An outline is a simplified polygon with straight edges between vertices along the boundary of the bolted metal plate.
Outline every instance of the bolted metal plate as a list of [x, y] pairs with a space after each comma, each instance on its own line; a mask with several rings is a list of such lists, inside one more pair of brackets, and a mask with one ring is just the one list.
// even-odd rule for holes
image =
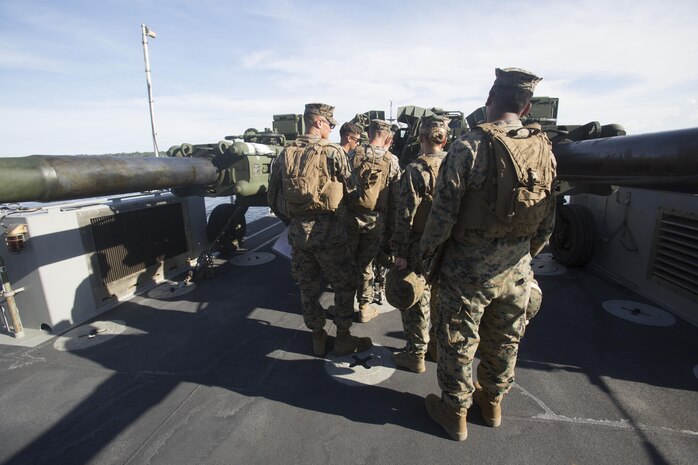
[[117, 320], [112, 321], [97, 321], [77, 327], [57, 337], [53, 345], [54, 349], [61, 351], [74, 351], [89, 348], [107, 341], [112, 338], [124, 332], [126, 327], [123, 321]]
[[535, 275], [551, 276], [565, 274], [567, 270], [566, 266], [559, 264], [554, 258], [552, 253], [541, 253], [531, 260], [531, 267]]
[[195, 283], [182, 281], [180, 282], [168, 280], [147, 292], [147, 296], [150, 298], [162, 300], [162, 299], [175, 298], [193, 291], [196, 287]]
[[376, 385], [388, 379], [395, 372], [396, 367], [391, 358], [392, 352], [384, 347], [375, 345], [370, 349], [364, 352], [343, 356], [338, 356], [331, 351], [326, 357], [325, 368], [328, 374], [335, 380], [343, 384], [355, 386], [368, 385]]
[[268, 263], [272, 261], [276, 258], [275, 254], [266, 252], [253, 252], [240, 255], [236, 256], [230, 260], [234, 265], [241, 266], [254, 266], [263, 264]]
[[617, 317], [636, 323], [649, 326], [671, 326], [676, 322], [675, 317], [670, 313], [657, 307], [643, 303], [625, 300], [610, 300], [602, 303], [603, 308], [610, 313]]

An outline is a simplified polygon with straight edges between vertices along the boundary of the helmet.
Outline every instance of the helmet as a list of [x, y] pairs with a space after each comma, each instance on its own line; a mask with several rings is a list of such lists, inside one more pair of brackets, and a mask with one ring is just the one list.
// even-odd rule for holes
[[425, 280], [423, 276], [417, 274], [413, 271], [408, 269], [401, 270], [396, 268], [391, 268], [386, 275], [386, 284], [385, 288], [386, 298], [389, 304], [398, 309], [403, 311], [415, 305], [424, 292], [425, 288]]

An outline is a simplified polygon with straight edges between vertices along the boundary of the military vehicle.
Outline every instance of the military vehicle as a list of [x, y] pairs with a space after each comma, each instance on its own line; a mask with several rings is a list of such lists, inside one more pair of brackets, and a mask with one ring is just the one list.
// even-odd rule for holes
[[[302, 114], [274, 115], [273, 126], [262, 131], [250, 128], [242, 136], [229, 136], [217, 143], [199, 144], [185, 143], [167, 150], [168, 158], [125, 159], [104, 157], [36, 156], [0, 159], [0, 202], [49, 201], [149, 190], [171, 187], [177, 196], [235, 196], [235, 203], [218, 205], [210, 217], [206, 234], [216, 250], [234, 251], [245, 233], [245, 213], [248, 207], [266, 205], [266, 190], [271, 164], [286, 143], [304, 132]], [[695, 193], [698, 182], [698, 164], [696, 156], [696, 129], [632, 136], [626, 136], [623, 127], [617, 124], [557, 125], [558, 98], [535, 97], [532, 110], [524, 123], [537, 125], [550, 136], [558, 163], [558, 213], [556, 229], [551, 245], [555, 258], [565, 265], [585, 265], [593, 256], [598, 237], [592, 216], [585, 207], [565, 205], [566, 196], [582, 193], [610, 195], [616, 186], [631, 186]], [[419, 148], [418, 136], [421, 119], [433, 113], [450, 117], [450, 141], [485, 119], [484, 106], [464, 118], [462, 112], [406, 106], [399, 108], [393, 148], [403, 166], [417, 157]], [[372, 118], [385, 119], [384, 111], [371, 111], [357, 115], [353, 120], [365, 129]]]
[[[698, 279], [698, 206], [696, 202], [696, 129], [556, 144], [561, 176], [570, 184], [570, 210], [590, 211], [598, 231], [597, 254], [586, 266], [568, 269], [543, 252], [532, 265], [544, 294], [542, 309], [528, 327], [519, 350], [515, 385], [505, 400], [502, 427], [487, 428], [476, 407], [468, 412], [469, 437], [465, 444], [452, 442], [424, 412], [424, 395], [439, 391], [433, 361], [421, 375], [395, 369], [389, 352], [403, 346], [400, 312], [384, 303], [376, 320], [352, 326], [352, 333], [373, 338], [373, 349], [350, 356], [311, 357], [310, 332], [304, 327], [298, 289], [276, 241], [286, 231], [282, 222], [253, 205], [264, 202], [265, 176], [276, 152], [295, 132], [271, 128], [214, 144], [182, 145], [163, 158], [48, 157], [0, 158], [0, 202], [23, 202], [0, 206], [0, 281], [0, 401], [0, 462], [6, 465], [56, 463], [82, 464], [361, 463], [542, 463], [693, 464], [698, 453], [698, 423], [693, 406], [698, 405], [698, 327]], [[247, 219], [230, 220], [247, 228], [239, 250], [210, 254], [215, 277], [194, 283], [181, 279], [208, 245], [204, 194], [226, 199], [232, 194], [236, 199], [218, 215], [218, 225], [248, 206]], [[570, 240], [569, 252], [577, 252], [574, 231], [593, 228], [572, 215], [562, 236]], [[676, 192], [622, 186], [609, 196], [581, 193], [617, 185], [662, 187]], [[274, 121], [303, 133], [297, 114]], [[324, 308], [333, 303], [332, 291], [325, 289], [320, 298]], [[37, 204], [27, 203], [94, 196], [110, 197]], [[328, 316], [329, 349], [335, 333]], [[150, 191], [170, 186], [180, 193]]]

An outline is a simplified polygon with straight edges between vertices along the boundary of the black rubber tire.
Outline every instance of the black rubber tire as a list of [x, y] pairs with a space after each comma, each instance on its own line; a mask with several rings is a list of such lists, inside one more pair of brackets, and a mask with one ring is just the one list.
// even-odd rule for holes
[[598, 242], [598, 234], [594, 216], [588, 208], [582, 205], [574, 204], [566, 204], [557, 207], [555, 227], [550, 241], [550, 245], [553, 255], [558, 262], [566, 266], [584, 266], [592, 259], [596, 251]]
[[206, 231], [209, 242], [215, 241], [232, 216], [232, 221], [228, 229], [218, 240], [213, 249], [223, 253], [232, 253], [238, 249], [243, 238], [246, 233], [246, 226], [245, 213], [248, 208], [228, 203], [216, 206], [211, 212], [206, 228]]

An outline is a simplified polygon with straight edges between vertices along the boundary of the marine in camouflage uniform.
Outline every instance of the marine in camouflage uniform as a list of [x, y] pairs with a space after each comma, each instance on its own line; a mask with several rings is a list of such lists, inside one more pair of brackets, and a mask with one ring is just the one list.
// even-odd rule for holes
[[[337, 328], [337, 337], [335, 341], [335, 352], [341, 355], [371, 348], [370, 338], [355, 338], [349, 334], [353, 316], [353, 297], [356, 287], [355, 274], [344, 223], [345, 205], [342, 199], [354, 190], [349, 163], [345, 153], [338, 145], [329, 143], [327, 139], [336, 122], [333, 118], [333, 107], [325, 104], [306, 104], [304, 117], [307, 130], [305, 135], [300, 136], [275, 159], [269, 180], [268, 201], [274, 213], [289, 225], [288, 239], [292, 249], [292, 275], [300, 289], [304, 321], [307, 327], [313, 331], [313, 349], [316, 355], [324, 355], [327, 335], [324, 329], [326, 321], [325, 311], [319, 302], [321, 291], [321, 274], [329, 281], [335, 291], [335, 313], [334, 322]], [[330, 181], [341, 187], [333, 202], [339, 207], [322, 208], [316, 198], [311, 210], [303, 212], [303, 207], [292, 208], [289, 196], [289, 170], [287, 158], [294, 162], [309, 155], [313, 149], [318, 150], [318, 157], [327, 157], [320, 166], [326, 167], [328, 178], [324, 185], [318, 185], [318, 192], [323, 192]], [[310, 172], [306, 174], [310, 181], [322, 182], [324, 172]]]
[[[529, 298], [532, 275], [530, 261], [543, 247], [552, 233], [555, 203], [551, 193], [555, 164], [549, 142], [543, 134], [539, 134], [537, 161], [546, 169], [529, 176], [538, 177], [545, 171], [547, 186], [545, 200], [538, 203], [535, 225], [522, 234], [517, 222], [523, 215], [515, 215], [508, 233], [503, 237], [497, 237], [486, 227], [478, 227], [471, 216], [463, 215], [463, 208], [494, 189], [494, 177], [499, 173], [494, 164], [494, 150], [485, 131], [475, 130], [453, 143], [440, 168], [433, 205], [421, 242], [421, 253], [424, 258], [434, 257], [439, 247], [443, 247], [437, 283], [439, 295], [435, 322], [438, 346], [438, 380], [442, 393], [441, 397], [431, 394], [425, 400], [428, 413], [457, 441], [467, 438], [466, 412], [474, 399], [481, 408], [486, 424], [497, 427], [501, 421], [501, 401], [514, 382], [514, 371], [519, 343], [525, 326], [525, 311]], [[531, 73], [516, 68], [496, 69], [497, 76], [487, 101], [488, 122], [505, 131], [527, 132], [518, 119], [529, 110], [534, 87], [540, 79]], [[477, 371], [478, 384], [472, 380], [473, 359], [479, 347], [481, 358]], [[490, 209], [487, 225], [501, 224]]]
[[350, 245], [357, 269], [357, 289], [356, 294], [359, 305], [359, 321], [366, 322], [378, 315], [378, 310], [369, 305], [373, 301], [374, 293], [372, 284], [374, 276], [372, 262], [377, 256], [381, 247], [386, 248], [394, 225], [395, 203], [397, 198], [401, 171], [397, 157], [387, 149], [392, 139], [391, 125], [386, 121], [373, 119], [369, 127], [370, 144], [356, 146], [352, 159], [354, 183], [357, 187], [356, 200], [361, 197], [361, 181], [359, 174], [361, 164], [372, 163], [379, 167], [386, 160], [386, 185], [380, 190], [379, 206], [370, 210], [360, 207], [357, 200], [352, 201], [350, 208], [352, 214], [347, 216], [347, 228], [349, 232]]
[[353, 154], [354, 149], [360, 144], [362, 131], [361, 127], [354, 123], [350, 122], [346, 122], [341, 126], [340, 131], [340, 141], [339, 145], [344, 149], [347, 154]]
[[[421, 153], [418, 159], [408, 164], [401, 178], [398, 198], [395, 228], [392, 239], [395, 248], [396, 268], [414, 271], [420, 281], [425, 282], [424, 271], [419, 250], [424, 224], [430, 208], [440, 164], [446, 154], [442, 149], [447, 141], [448, 127], [448, 118], [435, 115], [423, 119], [420, 130]], [[425, 371], [425, 355], [429, 346], [435, 347], [435, 337], [430, 329], [431, 313], [436, 300], [432, 298], [431, 286], [425, 283], [424, 291], [415, 304], [407, 309], [401, 308], [403, 327], [407, 343], [404, 351], [393, 354], [393, 360], [397, 365], [418, 373]], [[432, 357], [437, 352], [431, 349]]]

